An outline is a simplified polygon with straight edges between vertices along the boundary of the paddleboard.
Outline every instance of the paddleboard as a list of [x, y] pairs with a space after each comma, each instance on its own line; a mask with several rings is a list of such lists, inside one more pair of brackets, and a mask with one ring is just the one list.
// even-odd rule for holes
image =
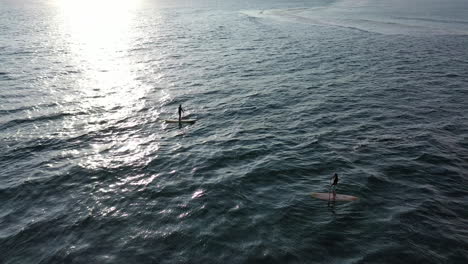
[[[182, 119], [180, 122], [183, 123], [187, 123], [192, 124], [196, 122], [196, 120], [194, 119]], [[178, 119], [176, 120], [163, 120], [167, 123], [179, 123], [179, 121]]]
[[353, 196], [349, 195], [339, 194], [333, 195], [333, 193], [312, 193], [312, 197], [324, 200], [337, 201], [353, 201], [358, 200], [358, 197]]

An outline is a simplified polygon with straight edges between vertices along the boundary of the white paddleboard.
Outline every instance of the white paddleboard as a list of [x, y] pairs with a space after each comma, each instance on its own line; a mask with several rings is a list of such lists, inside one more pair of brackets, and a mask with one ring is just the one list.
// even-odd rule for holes
[[312, 197], [324, 200], [337, 201], [354, 201], [360, 199], [357, 197], [349, 195], [339, 194], [333, 195], [333, 193], [311, 193]]
[[[181, 123], [185, 123], [192, 124], [196, 122], [196, 120], [194, 119], [182, 119], [180, 122]], [[179, 121], [178, 119], [170, 120], [170, 119], [168, 120], [164, 120], [164, 122], [169, 123], [179, 123]]]

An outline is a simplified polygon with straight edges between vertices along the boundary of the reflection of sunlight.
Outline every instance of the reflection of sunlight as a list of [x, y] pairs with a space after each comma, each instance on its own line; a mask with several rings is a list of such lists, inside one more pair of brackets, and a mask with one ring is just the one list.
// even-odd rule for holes
[[134, 12], [138, 6], [139, 1], [135, 0], [57, 0], [58, 7], [68, 30], [71, 38], [80, 44], [97, 46], [109, 48], [113, 48], [121, 42], [125, 42], [129, 30], [129, 26], [133, 17]]
[[109, 143], [106, 144], [101, 142], [97, 144], [92, 144], [92, 153], [81, 165], [90, 169], [109, 168], [117, 169], [122, 166], [144, 167], [153, 160], [155, 154], [159, 149], [159, 138], [155, 135], [150, 135], [144, 138], [133, 138], [126, 136], [113, 136], [108, 139]]
[[85, 108], [98, 106], [110, 109], [120, 106], [134, 103], [132, 99], [142, 98], [146, 91], [136, 82], [136, 65], [132, 63], [128, 55], [133, 39], [137, 33], [133, 29], [136, 18], [137, 9], [141, 1], [135, 0], [55, 0], [56, 5], [59, 12], [59, 21], [64, 40], [67, 44], [71, 56], [72, 64], [83, 74], [82, 78], [77, 79], [77, 91], [84, 96], [83, 105], [88, 104]]
[[205, 191], [202, 189], [201, 189], [197, 190], [197, 191], [193, 193], [191, 198], [193, 199], [198, 198], [203, 196]]
[[89, 206], [91, 214], [96, 217], [127, 217], [126, 208], [117, 206], [110, 197], [143, 188], [153, 182], [160, 175], [156, 174], [133, 175], [125, 173], [144, 167], [154, 159], [159, 148], [160, 140], [157, 134], [141, 135], [141, 125], [148, 122], [140, 111], [145, 105], [146, 96], [150, 88], [150, 84], [143, 84], [144, 76], [136, 54], [132, 53], [132, 49], [145, 32], [139, 29], [138, 13], [141, 7], [141, 0], [51, 0], [57, 12], [57, 28], [60, 32], [57, 42], [59, 49], [63, 51], [63, 63], [66, 67], [65, 71], [73, 73], [66, 76], [71, 84], [66, 89], [65, 100], [75, 107], [79, 113], [69, 126], [80, 133], [90, 134], [89, 148], [82, 150], [84, 154], [79, 165], [92, 171], [118, 171], [117, 179], [96, 182], [91, 194], [92, 201]]
[[[140, 70], [135, 56], [131, 51], [133, 46], [143, 33], [138, 30], [138, 13], [141, 7], [142, 0], [51, 0], [57, 11], [57, 24], [61, 34], [60, 43], [64, 46], [68, 67], [76, 70], [76, 74], [71, 76], [73, 82], [72, 91], [65, 95], [67, 101], [75, 103], [79, 108], [79, 112], [83, 113], [83, 120], [78, 120], [71, 126], [82, 127], [87, 131], [96, 131], [113, 126], [118, 128], [113, 131], [119, 131], [119, 128], [130, 129], [147, 120], [139, 118], [133, 118], [140, 109], [144, 107], [144, 98], [150, 89], [149, 85], [144, 85], [138, 77]], [[109, 136], [104, 140], [92, 146], [92, 153], [83, 165], [90, 168], [96, 168], [100, 167], [113, 168], [126, 165], [138, 166], [149, 162], [149, 152], [157, 150], [158, 145], [149, 147], [145, 145], [150, 138], [144, 140], [132, 137], [125, 133], [117, 134]]]

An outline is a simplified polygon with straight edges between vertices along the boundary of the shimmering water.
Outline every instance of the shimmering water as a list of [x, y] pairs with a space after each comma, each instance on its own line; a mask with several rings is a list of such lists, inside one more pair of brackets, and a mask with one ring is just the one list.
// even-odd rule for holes
[[[468, 256], [468, 127], [468, 2], [459, 0], [369, 1], [222, 1], [132, 1], [0, 0], [0, 263], [466, 263]], [[330, 178], [335, 171], [341, 176], [338, 192], [360, 197], [357, 202], [332, 204], [311, 198], [310, 192], [327, 192]], [[199, 120], [193, 125], [178, 126], [162, 123], [164, 119], [175, 118], [179, 103], [185, 107], [187, 116]]]

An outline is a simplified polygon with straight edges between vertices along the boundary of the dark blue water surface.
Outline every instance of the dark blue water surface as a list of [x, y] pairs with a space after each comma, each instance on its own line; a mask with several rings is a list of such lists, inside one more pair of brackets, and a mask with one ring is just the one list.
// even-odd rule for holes
[[[276, 1], [130, 1], [0, 0], [0, 263], [468, 263], [468, 2], [459, 0]], [[338, 192], [359, 197], [359, 201], [331, 204], [311, 197], [311, 192], [327, 192], [332, 173], [340, 174]], [[182, 104], [188, 117], [199, 120], [193, 125], [164, 124], [163, 119], [176, 118], [178, 104]]]

